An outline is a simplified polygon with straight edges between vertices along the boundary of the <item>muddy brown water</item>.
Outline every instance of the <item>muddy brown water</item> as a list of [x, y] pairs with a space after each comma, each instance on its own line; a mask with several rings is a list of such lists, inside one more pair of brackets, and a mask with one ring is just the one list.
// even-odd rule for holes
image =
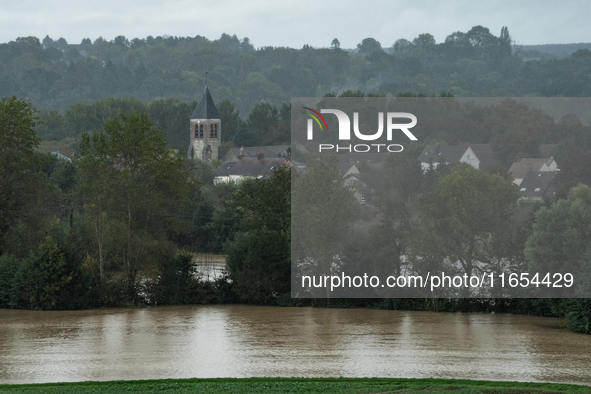
[[425, 377], [557, 382], [591, 384], [591, 336], [573, 333], [561, 328], [559, 319], [514, 315], [460, 314], [349, 309], [288, 308], [229, 305], [225, 306], [194, 306], [47, 312], [0, 310], [0, 383], [20, 383], [101, 380], [212, 377], [290, 376], [319, 377]]

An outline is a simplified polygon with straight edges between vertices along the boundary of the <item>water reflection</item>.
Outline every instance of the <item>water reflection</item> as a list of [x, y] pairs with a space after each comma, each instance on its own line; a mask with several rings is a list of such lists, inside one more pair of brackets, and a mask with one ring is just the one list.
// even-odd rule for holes
[[432, 377], [591, 383], [591, 336], [571, 333], [559, 327], [559, 320], [527, 316], [409, 312], [348, 309], [276, 308], [237, 305], [233, 306], [193, 306], [58, 312], [0, 310], [0, 383], [205, 377], [293, 376], [341, 376]]

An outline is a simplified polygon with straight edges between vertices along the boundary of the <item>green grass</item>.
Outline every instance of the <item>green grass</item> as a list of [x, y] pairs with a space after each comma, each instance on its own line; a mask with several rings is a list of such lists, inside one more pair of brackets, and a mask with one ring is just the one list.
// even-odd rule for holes
[[243, 379], [222, 378], [218, 379], [180, 379], [133, 381], [92, 382], [13, 385], [0, 385], [0, 393], [168, 393], [363, 393], [422, 393], [427, 394], [444, 393], [448, 394], [479, 393], [493, 394], [500, 393], [512, 394], [523, 393], [591, 393], [591, 387], [576, 385], [544, 383], [503, 382], [440, 379], [403, 379], [381, 378], [253, 378]]

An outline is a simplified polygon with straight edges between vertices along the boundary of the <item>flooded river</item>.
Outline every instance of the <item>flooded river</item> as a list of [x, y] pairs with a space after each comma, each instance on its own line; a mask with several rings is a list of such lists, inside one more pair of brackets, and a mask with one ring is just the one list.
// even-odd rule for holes
[[207, 377], [293, 376], [320, 377], [430, 377], [582, 383], [591, 384], [591, 336], [572, 333], [561, 328], [559, 319], [508, 315], [462, 314], [345, 309], [282, 308], [236, 305], [232, 306], [195, 306], [53, 312], [0, 310], [0, 383]]

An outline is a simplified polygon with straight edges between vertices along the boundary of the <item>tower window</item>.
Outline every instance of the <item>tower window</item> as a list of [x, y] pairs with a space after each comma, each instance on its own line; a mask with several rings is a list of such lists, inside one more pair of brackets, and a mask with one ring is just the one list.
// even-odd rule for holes
[[201, 124], [200, 127], [200, 131], [199, 135], [200, 134], [199, 138], [203, 139], [203, 124]]
[[194, 136], [195, 139], [199, 138], [198, 137], [198, 125], [195, 125]]
[[210, 124], [210, 138], [213, 138], [214, 136], [214, 128], [212, 124]]
[[218, 127], [217, 122], [214, 126], [214, 138], [218, 138]]

